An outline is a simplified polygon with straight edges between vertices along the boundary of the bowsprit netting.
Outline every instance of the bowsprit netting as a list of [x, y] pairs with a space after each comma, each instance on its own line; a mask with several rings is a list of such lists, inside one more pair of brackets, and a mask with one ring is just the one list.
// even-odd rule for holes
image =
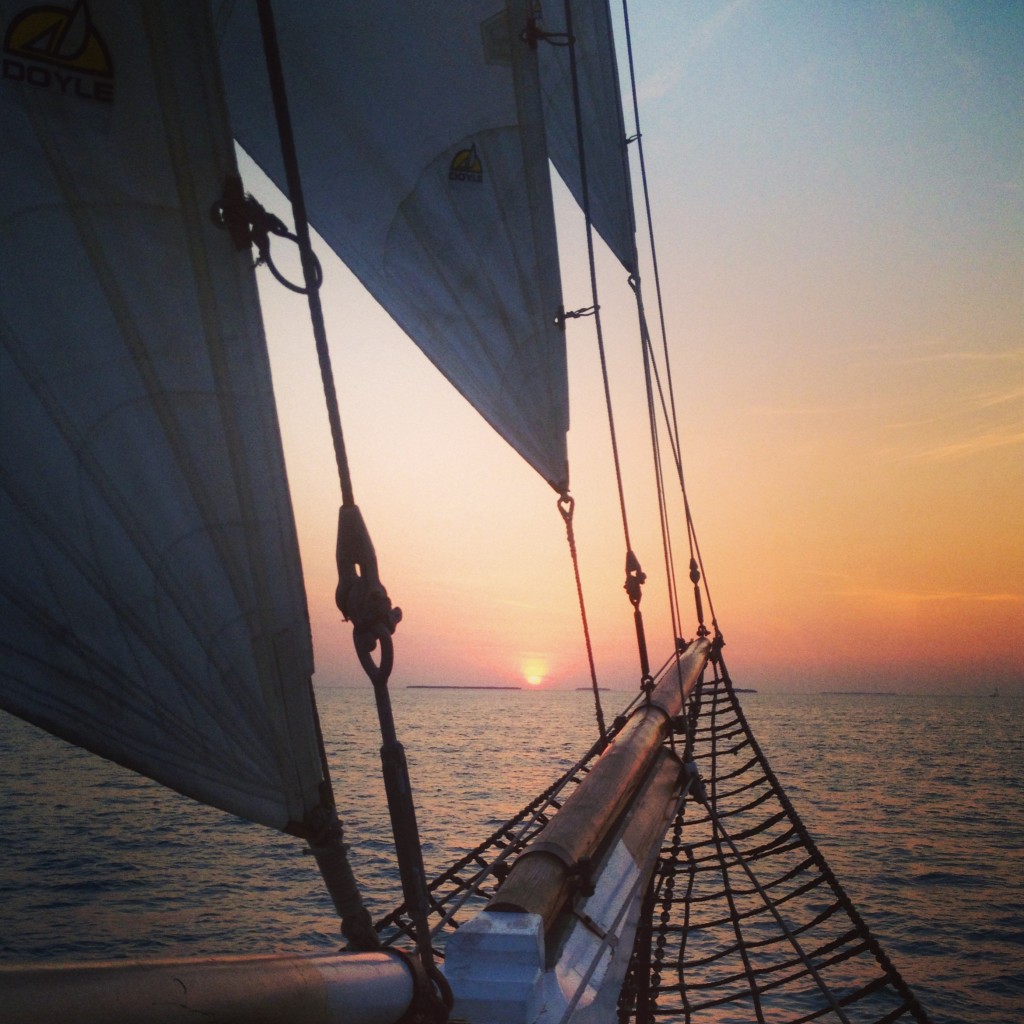
[[703, 783], [693, 786], [669, 831], [648, 893], [647, 925], [640, 930], [620, 1009], [622, 1021], [650, 1021], [787, 1024], [816, 1021], [858, 1024], [905, 1021], [928, 1022], [928, 1017], [868, 929], [813, 842], [771, 770], [748, 725], [724, 668], [716, 668], [715, 676], [693, 695], [686, 742]]
[[[541, 831], [588, 773], [607, 742], [600, 738], [583, 757], [515, 816], [429, 884], [427, 896], [430, 932], [437, 958], [444, 959], [443, 947], [447, 936], [485, 906], [494, 896], [498, 886], [508, 874], [514, 860]], [[415, 934], [415, 925], [411, 919], [408, 906], [404, 903], [375, 923], [385, 945], [400, 944]], [[608, 730], [607, 739], [613, 738], [625, 721], [621, 716]]]

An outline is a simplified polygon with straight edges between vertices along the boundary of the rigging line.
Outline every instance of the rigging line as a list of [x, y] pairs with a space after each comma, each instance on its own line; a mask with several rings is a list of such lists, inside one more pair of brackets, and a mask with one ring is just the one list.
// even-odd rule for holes
[[591, 214], [577, 65], [571, 6], [571, 0], [565, 0], [565, 17], [567, 33], [580, 173], [581, 205], [584, 216], [595, 327], [601, 368], [604, 393], [624, 538], [627, 551], [632, 551], [630, 539], [622, 472], [614, 418], [609, 375], [598, 294], [593, 222]]
[[681, 636], [681, 618], [675, 569], [661, 450], [656, 411], [653, 400], [652, 381], [648, 344], [642, 340], [646, 338], [646, 322], [638, 277], [632, 283], [636, 302], [642, 341], [644, 373], [648, 406], [648, 413], [659, 514], [669, 607], [673, 640]]
[[[257, 9], [269, 84], [271, 90], [282, 158], [285, 168], [312, 327], [316, 344], [344, 505], [353, 505], [352, 489], [318, 288], [319, 264], [313, 254], [292, 126], [289, 112], [281, 58], [270, 0], [258, 0]], [[328, 768], [328, 760], [310, 681], [310, 697], [313, 707], [322, 777], [319, 806], [310, 811], [301, 829], [313, 853], [335, 907], [342, 920], [342, 932], [357, 948], [368, 949], [380, 947], [369, 914], [364, 906], [350, 867]]]
[[720, 635], [709, 583], [704, 567], [687, 492], [677, 437], [673, 437], [669, 413], [656, 360], [645, 320], [643, 326], [648, 351], [650, 355], [652, 369], [665, 421], [684, 505], [684, 512], [691, 563], [691, 580], [693, 565], [698, 566], [700, 571], [698, 579], [693, 580], [695, 587], [694, 597], [697, 608], [699, 624], [703, 627], [703, 618], [698, 587], [699, 582], [703, 580], [703, 590], [706, 597], [716, 635]]
[[342, 505], [354, 505], [353, 489], [346, 451], [317, 278], [319, 266], [313, 251], [290, 114], [288, 108], [281, 58], [269, 0], [258, 0], [257, 5], [282, 154], [300, 254], [306, 293], [319, 363], [342, 496]]
[[607, 743], [607, 731], [602, 708], [585, 603], [573, 526], [573, 518], [575, 501], [567, 492], [558, 499], [557, 506], [565, 524], [567, 537], [573, 568], [581, 617], [595, 706], [595, 713], [601, 740]]
[[645, 318], [643, 325], [644, 340], [651, 358], [652, 370], [662, 412], [664, 418], [674, 465], [679, 478], [681, 490], [685, 491], [685, 485], [683, 477], [681, 452], [679, 446], [679, 439], [673, 435], [671, 416], [652, 343], [650, 337], [649, 329]]
[[[694, 585], [694, 601], [697, 614], [699, 629], [703, 635], [705, 631], [704, 618], [700, 594], [702, 582], [716, 637], [720, 634], [709, 583], [705, 570], [684, 479], [680, 454], [673, 444], [673, 454], [677, 471], [684, 508], [684, 514], [690, 558], [690, 578]], [[668, 427], [668, 417], [657, 369], [657, 365], [654, 361], [653, 369], [662, 403], [662, 410]], [[673, 560], [670, 583], [677, 609], [679, 600]], [[671, 430], [669, 430], [670, 445], [672, 443]]]
[[719, 832], [731, 850], [736, 863], [741, 867], [780, 927], [805, 968], [812, 977], [823, 995], [843, 1024], [850, 1024], [850, 1020], [843, 1011], [832, 992], [804, 950], [796, 935], [786, 922], [774, 901], [770, 898], [736, 844], [724, 826], [712, 802], [705, 800], [705, 805], [716, 840]]
[[639, 104], [628, 5], [628, 0], [622, 0], [622, 5], [633, 109], [635, 133], [634, 138], [636, 142], [641, 175], [641, 179], [655, 287], [656, 299], [658, 308], [672, 416], [670, 432], [674, 439], [676, 450], [680, 449], [679, 434], [669, 354], [659, 267], [654, 235], [652, 210], [642, 136], [640, 129]]
[[[730, 922], [737, 940], [737, 946], [743, 963], [745, 976], [748, 982], [754, 1010], [759, 1024], [766, 1024], [755, 975], [752, 969], [748, 950], [743, 935], [733, 889], [730, 880], [720, 834], [717, 830], [713, 830], [713, 839], [716, 849], [717, 863], [722, 876], [723, 891], [728, 905]], [[712, 704], [711, 721], [711, 803], [717, 803], [717, 764], [719, 755], [718, 748], [717, 721], [719, 710], [719, 705], [717, 700]]]
[[[655, 384], [657, 389], [684, 505], [684, 512], [691, 563], [699, 565], [703, 588], [717, 633], [717, 623], [710, 588], [704, 568], [686, 487], [678, 436], [673, 436], [672, 424], [657, 364], [645, 317], [642, 322], [645, 342], [645, 359], [649, 358]], [[695, 601], [701, 626], [703, 626], [703, 618], [700, 608], [699, 592], [695, 588]], [[642, 302], [639, 293], [639, 282], [635, 281], [634, 285], [637, 292], [638, 302]], [[695, 587], [699, 581], [694, 579]], [[674, 420], [674, 407], [672, 416]]]
[[[700, 557], [695, 528], [687, 495], [681, 455], [681, 444], [670, 357], [668, 346], [664, 304], [653, 224], [652, 206], [640, 122], [638, 94], [628, 4], [628, 0], [622, 0], [622, 4], [635, 130], [635, 134], [630, 141], [636, 141], [651, 257], [668, 391], [668, 408], [664, 404], [664, 397], [662, 393], [663, 409], [676, 463], [680, 486], [683, 496], [692, 561], [695, 556], [700, 567], [705, 593], [717, 635], [718, 629], [707, 575]], [[657, 361], [653, 360], [660, 394], [661, 382], [657, 372]], [[646, 340], [650, 344], [649, 333]]]
[[736, 718], [744, 732], [747, 740], [779, 802], [819, 871], [832, 889], [847, 915], [855, 926], [878, 963], [900, 995], [908, 1005], [915, 1020], [925, 1024], [930, 1024], [930, 1019], [914, 993], [907, 984], [871, 931], [815, 843], [767, 760], [746, 719], [739, 701], [735, 698], [732, 681], [723, 659], [719, 654], [723, 680], [730, 698]]
[[[326, 348], [326, 334], [318, 291], [314, 286], [319, 266], [312, 251], [289, 111], [287, 105], [281, 60], [269, 0], [258, 0], [258, 9], [265, 56], [289, 190], [314, 333], [319, 355], [322, 341], [324, 353], [321, 357], [321, 367], [333, 435], [336, 420], [335, 454], [339, 459], [339, 473], [344, 459], [344, 448], [329, 358]], [[330, 788], [330, 777], [327, 771], [327, 759], [318, 716], [316, 726], [325, 781]], [[333, 807], [336, 801], [331, 791], [329, 805]], [[347, 464], [343, 476], [347, 476]]]
[[[704, 565], [699, 543], [690, 513], [688, 501], [684, 500], [688, 525], [691, 535], [696, 558], [696, 563], [699, 568], [701, 580], [703, 581], [703, 589], [708, 601], [708, 605], [715, 636], [720, 639], [722, 647], [724, 642], [718, 623]], [[695, 594], [698, 583], [695, 581]]]
[[678, 640], [682, 633], [682, 626], [673, 548], [667, 501], [662, 472], [660, 441], [658, 436], [656, 422], [652, 419], [651, 423], [659, 513], [661, 528], [667, 587], [667, 596], [669, 607], [673, 640], [678, 653]]
[[583, 209], [596, 334], [600, 359], [604, 392], [626, 551], [625, 566], [626, 577], [625, 588], [632, 607], [641, 673], [640, 687], [648, 696], [654, 685], [654, 678], [651, 674], [643, 619], [640, 607], [642, 586], [646, 579], [630, 541], [622, 472], [613, 412], [609, 376], [598, 293], [593, 221], [590, 205], [580, 92], [571, 0], [565, 0], [564, 9], [567, 34], [580, 175], [581, 203]]

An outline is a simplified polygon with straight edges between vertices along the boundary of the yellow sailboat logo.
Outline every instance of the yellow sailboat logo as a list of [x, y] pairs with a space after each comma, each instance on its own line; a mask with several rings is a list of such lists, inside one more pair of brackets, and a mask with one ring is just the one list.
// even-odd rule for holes
[[481, 183], [483, 179], [482, 164], [474, 144], [467, 149], [462, 149], [456, 153], [450, 165], [449, 180], [458, 181], [469, 181]]
[[80, 98], [110, 102], [113, 98], [113, 65], [108, 48], [92, 23], [86, 0], [81, 0], [72, 7], [34, 6], [24, 10], [12, 20], [4, 36], [3, 57], [3, 78], [53, 90]]

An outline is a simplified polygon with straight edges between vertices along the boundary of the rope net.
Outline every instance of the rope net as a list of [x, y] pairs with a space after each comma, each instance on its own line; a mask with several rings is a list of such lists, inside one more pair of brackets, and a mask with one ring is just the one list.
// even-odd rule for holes
[[[435, 955], [439, 960], [444, 958], [443, 946], [446, 936], [470, 919], [488, 903], [510, 870], [515, 857], [537, 836], [589, 771], [605, 744], [600, 738], [586, 755], [512, 818], [428, 885], [429, 920]], [[413, 937], [416, 931], [405, 903], [375, 923], [384, 944], [390, 946]], [[624, 721], [619, 718], [607, 732], [610, 739], [620, 728]]]
[[705, 785], [685, 801], [668, 832], [648, 894], [647, 925], [639, 930], [631, 967], [620, 1005], [620, 1021], [650, 1021], [789, 1024], [814, 1021], [859, 1024], [905, 1021], [928, 1022], [928, 1018], [867, 927], [825, 861], [778, 782], [747, 724], [728, 674], [718, 671], [694, 694], [688, 728], [692, 755]]

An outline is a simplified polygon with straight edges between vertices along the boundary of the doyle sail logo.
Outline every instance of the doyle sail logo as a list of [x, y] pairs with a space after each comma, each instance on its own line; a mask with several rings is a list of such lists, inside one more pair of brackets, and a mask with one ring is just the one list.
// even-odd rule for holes
[[481, 184], [483, 180], [483, 167], [476, 150], [475, 143], [470, 148], [461, 150], [456, 153], [451, 163], [449, 171], [449, 181], [468, 181]]
[[114, 99], [114, 71], [108, 48], [91, 21], [87, 0], [80, 0], [71, 7], [35, 6], [24, 9], [10, 23], [4, 35], [2, 62], [2, 78], [80, 99], [108, 103]]

